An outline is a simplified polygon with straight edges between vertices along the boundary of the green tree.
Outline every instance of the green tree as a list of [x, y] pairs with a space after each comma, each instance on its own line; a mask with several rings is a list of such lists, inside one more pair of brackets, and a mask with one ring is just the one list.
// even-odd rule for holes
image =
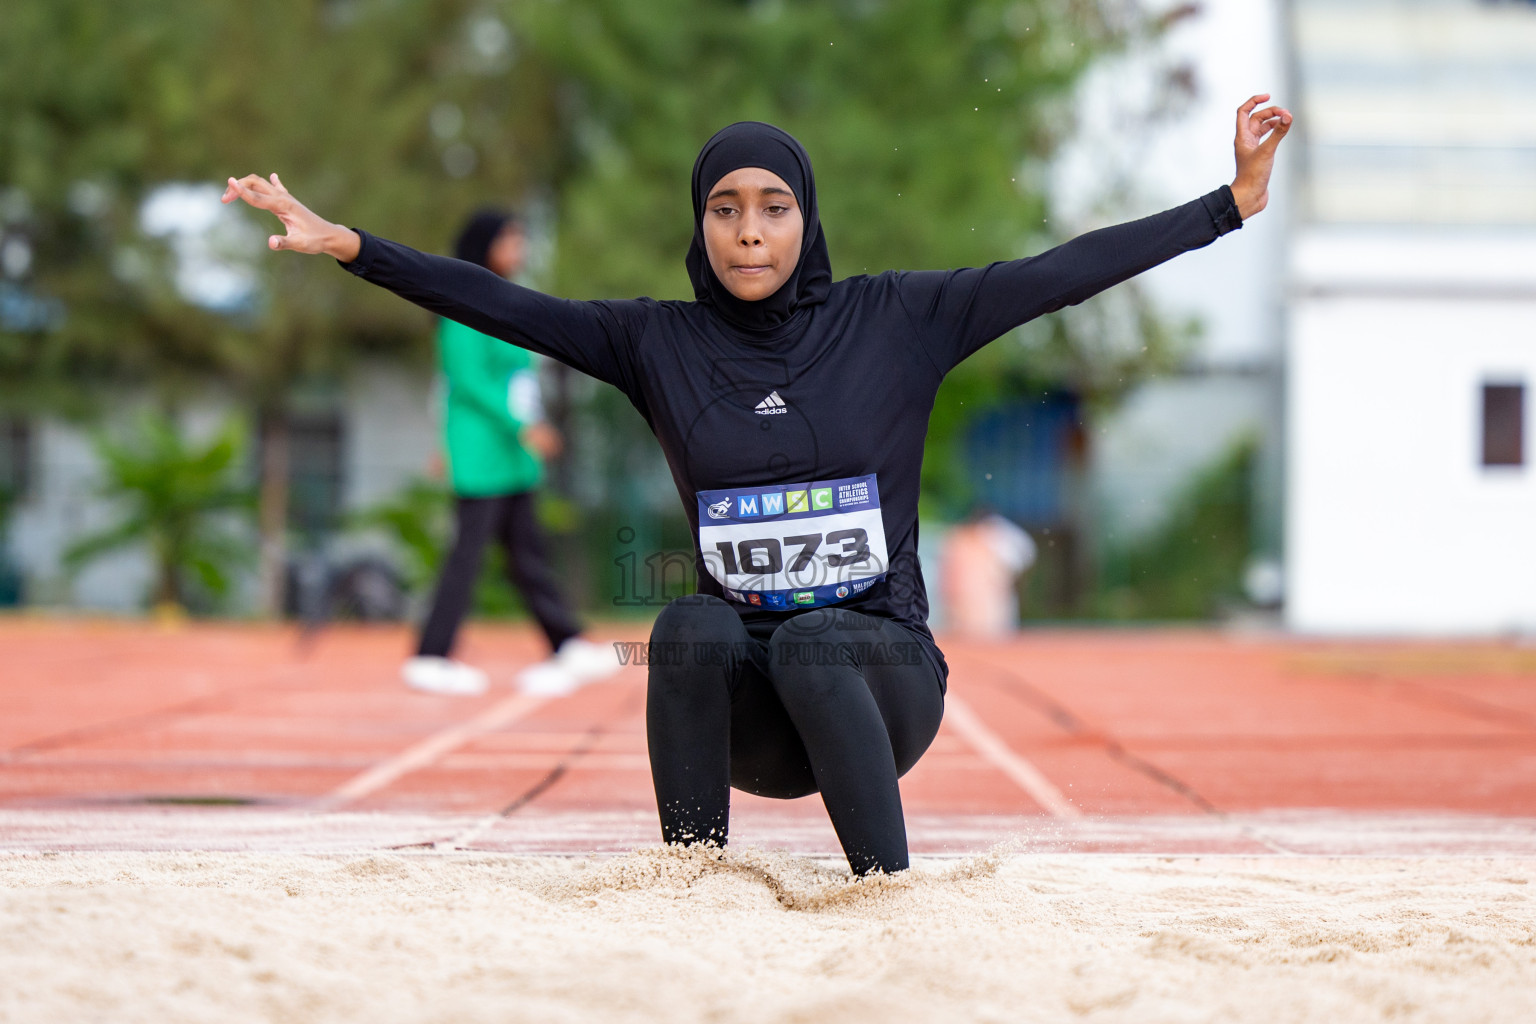
[[146, 417], [125, 443], [99, 435], [95, 446], [104, 474], [99, 493], [124, 508], [124, 516], [116, 525], [81, 539], [67, 550], [64, 563], [73, 570], [100, 556], [128, 547], [148, 546], [155, 569], [150, 602], [157, 607], [187, 607], [195, 594], [216, 600], [228, 594], [230, 569], [248, 557], [249, 550], [230, 528], [227, 513], [249, 510], [250, 492], [232, 482], [244, 449], [244, 435], [237, 421], [230, 421], [218, 435], [201, 445], [187, 441], [168, 417]]
[[1253, 474], [1258, 445], [1253, 438], [1244, 438], [1199, 472], [1175, 498], [1161, 524], [1147, 534], [1132, 541], [1111, 546], [1106, 553], [1093, 610], [1097, 616], [1116, 619], [1202, 619], [1243, 603], [1243, 576], [1253, 549], [1254, 509]]
[[0, 332], [0, 376], [31, 402], [88, 413], [103, 394], [138, 385], [171, 397], [219, 380], [247, 403], [260, 427], [264, 606], [278, 610], [287, 506], [287, 417], [296, 387], [335, 380], [359, 359], [401, 358], [425, 361], [430, 321], [381, 292], [303, 261], [264, 258], [260, 242], [270, 226], [244, 213], [249, 227], [231, 260], [253, 279], [252, 297], [241, 309], [200, 309], [177, 286], [179, 255], [168, 241], [146, 235], [140, 216], [146, 198], [170, 182], [220, 183], [231, 174], [280, 169], [289, 183], [328, 215], [432, 247], [443, 246], [468, 208], [491, 199], [516, 200], [548, 175], [555, 110], [536, 60], [522, 59], [508, 26], [494, 10], [474, 0], [392, 3], [363, 0], [280, 0], [257, 6], [162, 0], [102, 4], [88, 0], [13, 0], [0, 40], [0, 229], [31, 248], [34, 257], [19, 286], [57, 301], [65, 315], [45, 328]]
[[[212, 311], [191, 305], [177, 286], [176, 248], [143, 232], [143, 201], [166, 182], [221, 182], [228, 174], [280, 170], [290, 188], [323, 214], [428, 248], [442, 248], [465, 211], [489, 198], [548, 194], [557, 212], [555, 261], [543, 285], [570, 296], [689, 295], [682, 259], [690, 229], [688, 173], [700, 142], [721, 125], [744, 117], [774, 120], [802, 138], [815, 160], [834, 269], [841, 274], [974, 264], [1033, 252], [1053, 243], [1042, 169], [1070, 128], [1072, 88], [1092, 61], [1159, 29], [1134, 0], [981, 0], [963, 5], [893, 0], [285, 0], [257, 6], [178, 0], [10, 0], [0, 38], [0, 230], [25, 240], [35, 255], [19, 286], [58, 301], [66, 314], [45, 329], [0, 331], [0, 376], [31, 400], [90, 407], [91, 396], [132, 383], [174, 394], [214, 379], [233, 387], [261, 424], [264, 605], [276, 610], [286, 506], [285, 425], [291, 395], [304, 382], [334, 380], [359, 358], [424, 358], [428, 320], [391, 297], [303, 260], [265, 258], [258, 247], [271, 225], [249, 215], [242, 262], [256, 285], [244, 308]], [[1160, 356], [1157, 340], [1103, 371], [1089, 328], [1055, 317], [1043, 342], [998, 344], [952, 373], [933, 415], [925, 480], [930, 497], [956, 505], [965, 494], [957, 444], [969, 415], [1035, 380], [1114, 388], [1145, 372]], [[616, 445], [650, 448], [622, 403], [606, 395], [594, 412]]]
[[[570, 148], [559, 184], [559, 248], [553, 283], [560, 292], [585, 296], [692, 297], [682, 261], [692, 229], [687, 182], [699, 145], [731, 120], [758, 119], [779, 123], [803, 141], [816, 165], [821, 214], [836, 275], [975, 265], [1037, 252], [1061, 240], [1050, 225], [1045, 169], [1058, 144], [1072, 131], [1073, 88], [1092, 61], [1162, 32], [1170, 17], [1151, 15], [1134, 2], [1087, 3], [1076, 0], [986, 0], [960, 5], [917, 0], [711, 0], [662, 0], [641, 6], [619, 0], [554, 0], [506, 6], [510, 17], [566, 84], [560, 92]], [[965, 424], [989, 404], [1044, 387], [1065, 387], [1105, 403], [1166, 362], [1178, 342], [1131, 287], [1112, 310], [1096, 299], [1077, 318], [1053, 317], [980, 353], [950, 375], [932, 412], [924, 497], [952, 513], [963, 508], [970, 492], [960, 445]], [[1113, 320], [1125, 323], [1141, 343], [1110, 351], [1101, 343]]]

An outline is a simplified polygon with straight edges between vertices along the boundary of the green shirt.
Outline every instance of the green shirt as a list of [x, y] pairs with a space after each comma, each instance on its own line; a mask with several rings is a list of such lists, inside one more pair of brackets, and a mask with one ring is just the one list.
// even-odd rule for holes
[[522, 445], [520, 428], [538, 418], [538, 379], [530, 352], [482, 334], [455, 321], [443, 319], [438, 332], [440, 363], [446, 382], [444, 421], [446, 450], [451, 483], [456, 494], [465, 497], [486, 497], [530, 491], [543, 483], [543, 465], [538, 455]]

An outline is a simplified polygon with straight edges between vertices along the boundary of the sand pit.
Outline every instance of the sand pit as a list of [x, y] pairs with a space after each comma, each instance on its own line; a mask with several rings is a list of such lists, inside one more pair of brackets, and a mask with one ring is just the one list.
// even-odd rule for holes
[[0, 859], [0, 1021], [734, 1022], [945, 1021], [1528, 1021], [1536, 1019], [1536, 897], [1531, 859], [1185, 858], [1076, 855], [1002, 855], [965, 861], [926, 861], [901, 878], [854, 882], [829, 862], [735, 848], [722, 862], [701, 854], [655, 849], [602, 860], [464, 855], [312, 856], [252, 854], [23, 854]]

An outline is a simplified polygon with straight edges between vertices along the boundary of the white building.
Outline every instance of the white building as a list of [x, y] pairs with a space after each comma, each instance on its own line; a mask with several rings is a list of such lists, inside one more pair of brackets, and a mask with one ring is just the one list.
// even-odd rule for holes
[[[1177, 372], [1141, 383], [1112, 414], [1097, 421], [1092, 442], [1091, 489], [1102, 531], [1124, 541], [1165, 525], [1171, 504], [1193, 479], [1245, 439], [1259, 443], [1254, 556], [1267, 563], [1278, 557], [1281, 544], [1283, 321], [1283, 279], [1295, 139], [1282, 148], [1269, 208], [1239, 231], [1150, 271], [1137, 279], [1171, 323], [1193, 319], [1201, 325], [1198, 344]], [[1275, 104], [1292, 105], [1284, 14], [1279, 0], [1202, 0], [1197, 10], [1175, 21], [1155, 43], [1092, 68], [1079, 92], [1081, 131], [1060, 157], [1052, 184], [1053, 200], [1076, 231], [1178, 205], [1233, 179], [1235, 110], [1250, 95], [1267, 91]], [[1186, 80], [1194, 95], [1172, 115], [1156, 109], [1170, 91], [1170, 72]], [[1105, 195], [1119, 197], [1104, 208]]]
[[1536, 631], [1536, 445], [1530, 395], [1536, 383], [1536, 107], [1536, 4], [1469, 0], [1294, 0], [1292, 12], [1302, 150], [1289, 269], [1286, 546], [1288, 623], [1298, 630], [1321, 633], [1480, 634]]

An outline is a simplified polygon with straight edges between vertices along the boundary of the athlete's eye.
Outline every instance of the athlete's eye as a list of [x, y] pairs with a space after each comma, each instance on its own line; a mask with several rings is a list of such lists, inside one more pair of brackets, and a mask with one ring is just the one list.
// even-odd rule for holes
[[775, 205], [767, 208], [767, 212], [771, 214], [778, 215], [787, 212], [788, 208], [780, 205]]
[[728, 216], [735, 212], [734, 208], [722, 205], [714, 208], [713, 212], [719, 215]]

